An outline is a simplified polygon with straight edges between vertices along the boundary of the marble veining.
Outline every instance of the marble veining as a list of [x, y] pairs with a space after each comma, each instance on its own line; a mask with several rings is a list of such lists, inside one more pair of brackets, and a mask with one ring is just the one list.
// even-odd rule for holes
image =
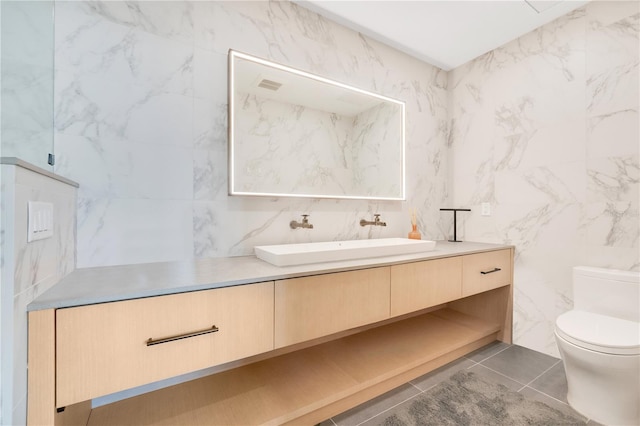
[[[563, 271], [580, 264], [627, 269], [638, 269], [638, 25], [640, 6], [635, 2], [607, 2], [595, 1], [448, 73], [419, 61], [289, 2], [56, 2], [56, 38], [55, 125], [57, 172], [79, 182], [78, 207], [78, 267], [249, 255], [254, 245], [403, 236], [409, 231], [408, 209], [417, 208], [419, 227], [425, 239], [442, 239], [452, 234], [451, 218], [438, 210], [451, 204], [473, 208], [461, 218], [458, 233], [466, 240], [516, 244], [516, 343], [555, 355], [552, 326], [555, 316], [571, 304], [570, 281]], [[227, 197], [226, 190], [226, 60], [229, 47], [406, 101], [407, 202], [398, 203], [361, 201]], [[314, 230], [288, 230], [288, 222], [303, 213], [311, 214]], [[385, 229], [360, 228], [357, 221], [379, 212], [388, 225]], [[481, 202], [491, 202], [492, 216], [479, 216]], [[341, 147], [336, 155], [349, 165], [349, 156]]]
[[[2, 332], [2, 421], [8, 424], [26, 424], [27, 367], [27, 319], [26, 308], [29, 303], [58, 282], [75, 268], [76, 251], [75, 214], [76, 184], [66, 179], [53, 177], [49, 171], [19, 161], [3, 158], [1, 167], [2, 195], [1, 211], [2, 223], [2, 239], [0, 243], [2, 283]], [[27, 207], [29, 201], [43, 201], [52, 203], [55, 224], [51, 238], [27, 243]]]
[[[81, 183], [78, 198], [78, 267], [84, 267], [250, 254], [254, 245], [404, 235], [410, 230], [408, 208], [417, 207], [423, 238], [442, 238], [451, 220], [438, 212], [448, 198], [446, 147], [447, 109], [447, 76], [443, 71], [408, 56], [289, 2], [56, 2], [55, 29], [56, 33], [55, 130], [58, 164], [55, 171]], [[407, 202], [393, 204], [363, 201], [256, 199], [228, 197], [226, 153], [227, 52], [230, 47], [406, 102]], [[303, 213], [310, 213], [316, 224], [313, 233], [289, 231], [288, 222]], [[358, 220], [380, 212], [389, 225], [385, 230], [359, 230]], [[360, 175], [361, 182], [372, 182], [373, 168]]]
[[[577, 264], [637, 271], [640, 266], [639, 215], [638, 73], [640, 5], [636, 2], [606, 2], [594, 1], [449, 73], [451, 128], [450, 134], [453, 204], [471, 206], [472, 212], [464, 218], [460, 232], [466, 240], [508, 242], [516, 246], [514, 305], [514, 342], [558, 357], [553, 337], [554, 318], [572, 307], [570, 269]], [[479, 216], [481, 202], [491, 202], [493, 211], [492, 217]]]
[[[452, 234], [451, 218], [438, 210], [453, 204], [473, 209], [461, 217], [458, 233], [463, 239], [516, 246], [514, 293], [514, 343], [557, 356], [552, 329], [556, 316], [572, 307], [570, 267], [581, 264], [619, 269], [640, 270], [639, 144], [640, 4], [635, 1], [595, 1], [447, 73], [289, 2], [182, 1], [178, 2], [111, 1], [55, 2], [54, 100], [41, 95], [50, 91], [51, 71], [49, 44], [38, 19], [52, 14], [30, 8], [42, 2], [9, 2], [3, 5], [3, 27], [21, 38], [20, 49], [3, 42], [3, 99], [16, 108], [3, 111], [3, 153], [43, 165], [34, 146], [55, 139], [56, 173], [80, 183], [78, 198], [27, 175], [9, 192], [3, 177], [3, 192], [12, 193], [23, 206], [25, 199], [53, 199], [62, 221], [51, 246], [17, 244], [10, 255], [3, 249], [2, 266], [16, 258], [9, 289], [14, 292], [14, 309], [17, 313], [73, 268], [77, 240], [77, 264], [102, 276], [102, 266], [156, 262], [199, 263], [191, 259], [248, 255], [255, 245], [405, 236], [409, 229], [409, 209], [417, 208], [419, 228], [425, 239], [443, 239]], [[227, 52], [230, 47], [406, 102], [407, 202], [227, 197], [227, 123]], [[20, 424], [26, 405], [26, 315], [12, 317], [15, 335], [12, 371], [2, 371], [3, 386], [15, 387], [2, 403], [11, 405]], [[288, 223], [303, 213], [310, 213], [314, 230], [289, 230]], [[388, 227], [358, 227], [358, 221], [380, 212]], [[481, 202], [491, 202], [492, 216], [479, 215]], [[208, 267], [203, 274], [228, 273], [226, 269]], [[11, 7], [21, 19], [5, 20]], [[372, 182], [372, 169], [361, 175], [362, 181]], [[63, 257], [61, 262], [50, 261], [53, 252]], [[348, 152], [340, 151], [344, 164], [349, 164]], [[27, 229], [23, 219], [12, 230]], [[114, 288], [124, 294], [137, 288]], [[4, 231], [3, 244], [13, 235]], [[70, 221], [77, 213], [77, 227]]]
[[597, 200], [604, 199], [612, 201], [621, 201], [626, 200], [639, 202], [638, 196], [640, 192], [640, 165], [639, 158], [637, 155], [632, 157], [612, 157], [601, 159], [593, 159], [589, 161], [587, 173], [589, 180], [589, 189], [592, 198]]

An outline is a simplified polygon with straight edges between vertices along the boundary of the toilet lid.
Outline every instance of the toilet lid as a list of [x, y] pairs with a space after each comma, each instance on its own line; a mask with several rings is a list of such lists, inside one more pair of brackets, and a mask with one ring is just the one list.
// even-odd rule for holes
[[572, 310], [559, 316], [556, 321], [556, 331], [560, 337], [578, 346], [600, 352], [612, 354], [629, 355], [640, 354], [640, 323], [613, 317], [577, 310]]

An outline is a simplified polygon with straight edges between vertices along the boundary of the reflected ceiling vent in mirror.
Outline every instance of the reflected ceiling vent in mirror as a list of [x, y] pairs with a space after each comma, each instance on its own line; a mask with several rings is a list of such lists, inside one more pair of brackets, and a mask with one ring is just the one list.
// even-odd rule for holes
[[274, 91], [277, 91], [282, 85], [282, 84], [271, 80], [265, 79], [263, 79], [259, 82], [258, 87]]

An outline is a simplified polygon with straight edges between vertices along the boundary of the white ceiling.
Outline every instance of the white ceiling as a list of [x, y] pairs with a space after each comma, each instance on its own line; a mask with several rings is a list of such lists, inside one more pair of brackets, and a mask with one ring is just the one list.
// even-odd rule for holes
[[470, 0], [419, 0], [415, 1], [387, 0], [292, 0], [300, 5], [355, 30], [445, 70], [455, 68], [475, 58], [541, 26], [587, 3], [587, 1], [567, 0], [506, 0], [500, 1]]

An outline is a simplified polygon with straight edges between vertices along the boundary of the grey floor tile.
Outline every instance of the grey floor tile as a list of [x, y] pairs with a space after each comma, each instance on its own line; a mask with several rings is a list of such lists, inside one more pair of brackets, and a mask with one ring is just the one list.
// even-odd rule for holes
[[418, 378], [394, 390], [322, 423], [321, 426], [363, 425], [368, 426], [378, 425], [406, 404], [410, 404], [421, 391], [429, 389], [459, 371], [465, 369], [479, 375], [492, 382], [502, 384], [514, 391], [519, 391], [525, 396], [545, 403], [565, 413], [578, 417], [590, 425], [601, 426], [576, 412], [566, 402], [566, 381], [564, 369], [561, 361], [550, 356], [518, 346], [495, 342], [480, 349], [467, 356], [454, 361], [432, 372]]
[[516, 392], [523, 388], [523, 384], [520, 383], [494, 371], [480, 364], [478, 364], [467, 370], [470, 372], [472, 372], [484, 378], [489, 382], [501, 384], [512, 390]]
[[463, 358], [458, 358], [460, 359], [451, 362], [433, 371], [415, 379], [410, 382], [421, 390], [424, 391], [445, 380], [457, 372], [475, 365], [473, 361]]
[[528, 385], [532, 388], [561, 401], [567, 404], [567, 385], [566, 376], [563, 363], [560, 361], [541, 376]]
[[377, 426], [384, 425], [387, 418], [393, 416], [395, 412], [405, 410], [407, 406], [414, 402], [414, 398], [406, 401], [389, 410], [378, 415], [370, 419], [360, 426]]
[[487, 359], [480, 363], [523, 384], [527, 384], [551, 367], [559, 360], [555, 358], [517, 345], [513, 345], [508, 348]]
[[556, 409], [568, 415], [571, 415], [580, 419], [586, 424], [589, 420], [589, 419], [572, 409], [569, 405], [550, 397], [531, 388], [526, 387], [520, 391], [521, 394], [530, 399], [536, 400], [544, 403], [551, 407]]
[[499, 352], [504, 350], [510, 346], [509, 344], [499, 341], [495, 341], [465, 356], [467, 358], [479, 363], [494, 355]]
[[315, 426], [335, 426], [334, 422], [330, 419], [328, 419], [317, 425]]
[[[573, 416], [580, 420], [583, 424], [587, 424], [588, 419], [575, 411], [569, 405], [548, 396], [528, 387], [524, 387], [520, 392], [522, 395], [531, 400], [536, 400], [544, 403], [551, 407], [556, 409], [565, 414]], [[516, 382], [490, 370], [478, 364], [467, 370], [482, 375], [484, 379], [494, 383], [502, 384], [513, 390], [522, 386]], [[385, 420], [391, 416], [396, 412], [404, 410], [406, 406], [412, 404], [415, 399], [412, 398], [377, 416], [370, 419], [360, 426], [376, 426], [385, 424]]]
[[355, 426], [400, 403], [420, 393], [420, 390], [410, 384], [406, 384], [397, 388], [358, 406], [331, 419], [339, 426]]

